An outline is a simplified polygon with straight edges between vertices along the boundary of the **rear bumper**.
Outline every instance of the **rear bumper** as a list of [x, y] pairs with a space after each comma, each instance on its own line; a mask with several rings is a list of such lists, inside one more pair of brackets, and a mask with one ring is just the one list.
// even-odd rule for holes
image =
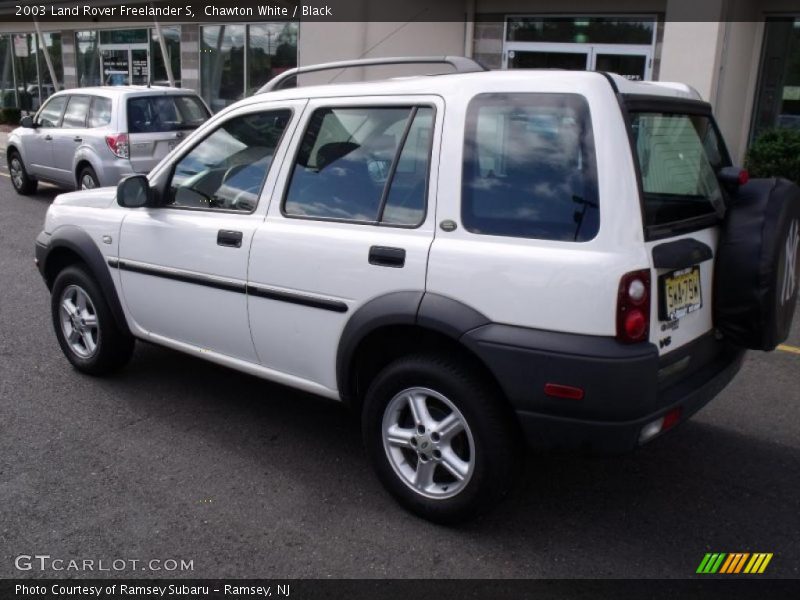
[[102, 162], [99, 167], [97, 174], [99, 181], [101, 187], [115, 187], [120, 180], [129, 175], [136, 173], [130, 160], [122, 159], [116, 159]]
[[[719, 393], [732, 379], [741, 367], [744, 352], [716, 339], [712, 333], [660, 357], [654, 344], [623, 345], [611, 338], [540, 331], [499, 325], [488, 325], [467, 333], [463, 340], [490, 368], [512, 404], [528, 442], [536, 448], [580, 450], [602, 453], [618, 453], [632, 450], [640, 444], [640, 435], [644, 426], [679, 408], [681, 421], [687, 419]], [[581, 400], [548, 397], [543, 391], [547, 382], [581, 388], [585, 394]]]

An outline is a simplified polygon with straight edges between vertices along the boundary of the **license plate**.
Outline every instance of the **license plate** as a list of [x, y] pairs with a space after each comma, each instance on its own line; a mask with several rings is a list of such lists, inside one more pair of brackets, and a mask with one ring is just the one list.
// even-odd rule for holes
[[701, 308], [702, 302], [700, 271], [698, 265], [690, 268], [675, 271], [660, 276], [660, 309], [659, 319], [667, 321], [678, 319]]

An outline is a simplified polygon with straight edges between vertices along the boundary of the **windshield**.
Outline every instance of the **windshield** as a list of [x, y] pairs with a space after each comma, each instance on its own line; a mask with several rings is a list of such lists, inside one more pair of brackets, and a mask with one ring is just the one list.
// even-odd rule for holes
[[698, 115], [646, 112], [636, 112], [631, 115], [632, 130], [640, 167], [646, 226], [661, 226], [721, 213], [723, 195], [716, 173], [726, 162], [718, 134], [710, 117]]

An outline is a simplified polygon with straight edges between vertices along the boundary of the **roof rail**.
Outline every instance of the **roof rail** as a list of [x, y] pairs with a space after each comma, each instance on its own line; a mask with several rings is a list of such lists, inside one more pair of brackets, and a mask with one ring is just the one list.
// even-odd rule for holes
[[460, 56], [416, 56], [414, 57], [394, 57], [361, 59], [332, 62], [293, 68], [281, 73], [261, 87], [255, 94], [259, 94], [291, 87], [296, 87], [297, 76], [301, 74], [355, 67], [389, 65], [414, 64], [449, 64], [459, 73], [487, 71], [487, 69], [472, 59]]

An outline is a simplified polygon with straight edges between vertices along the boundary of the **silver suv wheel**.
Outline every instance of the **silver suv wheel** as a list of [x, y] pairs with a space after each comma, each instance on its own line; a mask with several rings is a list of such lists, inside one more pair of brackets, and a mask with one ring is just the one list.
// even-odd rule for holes
[[61, 328], [65, 339], [71, 351], [81, 358], [91, 358], [97, 350], [100, 333], [99, 324], [95, 307], [86, 291], [77, 285], [73, 284], [66, 287], [61, 295], [59, 311]]
[[400, 479], [414, 492], [430, 499], [446, 499], [457, 495], [465, 488], [473, 474], [475, 462], [475, 445], [472, 433], [464, 416], [447, 397], [431, 389], [420, 387], [413, 387], [401, 391], [389, 402], [384, 413], [382, 425], [383, 446], [390, 464]]
[[11, 178], [15, 188], [19, 189], [23, 186], [24, 180], [23, 168], [20, 159], [15, 155], [11, 160], [9, 164], [9, 169]]

